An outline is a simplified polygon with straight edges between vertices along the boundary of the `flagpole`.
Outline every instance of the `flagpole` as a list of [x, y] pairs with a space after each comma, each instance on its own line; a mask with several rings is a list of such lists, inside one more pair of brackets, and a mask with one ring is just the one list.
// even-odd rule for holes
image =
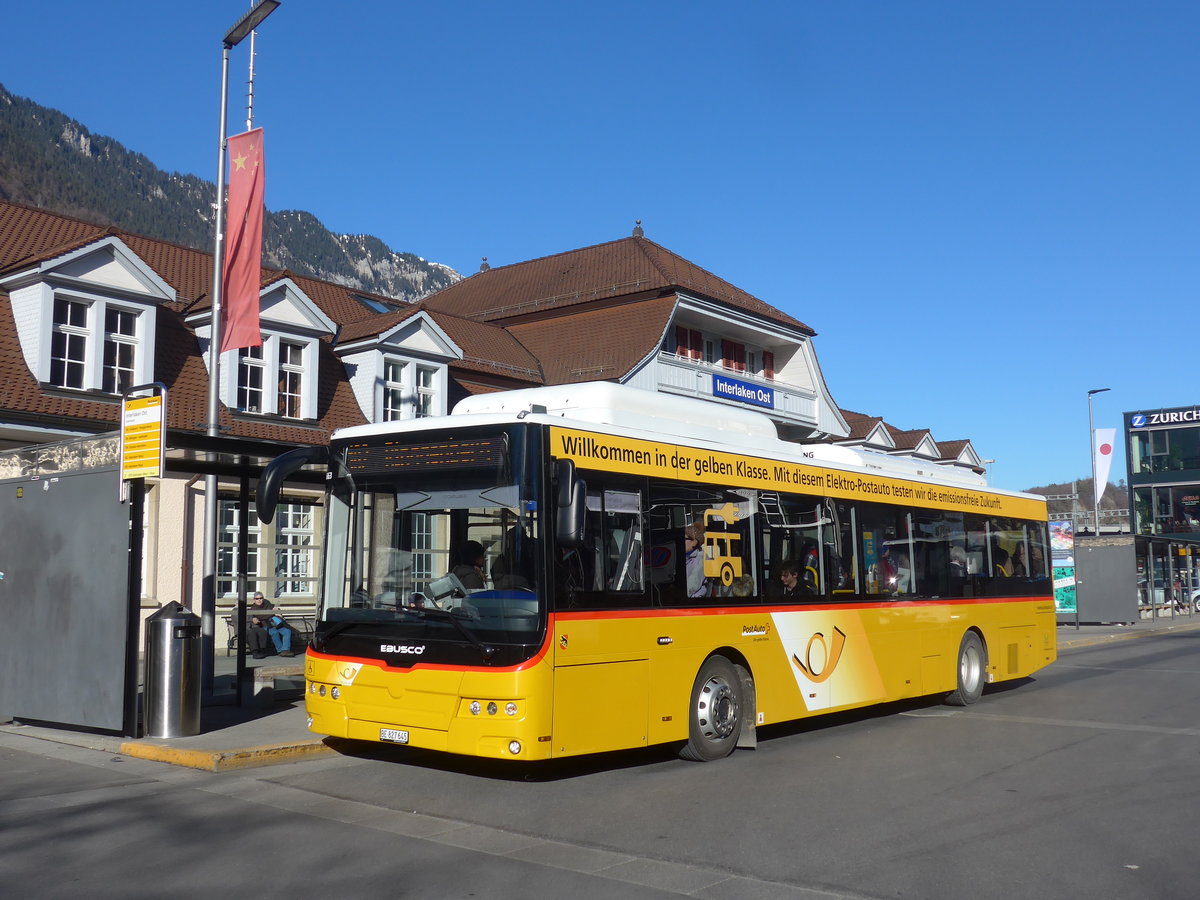
[[1099, 506], [1101, 491], [1096, 482], [1097, 478], [1096, 459], [1096, 444], [1093, 413], [1093, 395], [1111, 390], [1110, 388], [1088, 390], [1087, 394], [1089, 414], [1089, 434], [1090, 438], [1093, 491], [1094, 534], [1099, 537]]
[[[225, 182], [227, 135], [229, 53], [239, 43], [279, 5], [279, 0], [262, 0], [239, 19], [223, 38], [219, 125], [217, 191], [213, 264], [210, 338], [208, 352], [209, 383], [208, 387], [206, 435], [210, 438], [219, 438], [221, 313], [225, 218]], [[205, 478], [203, 577], [201, 593], [201, 682], [203, 695], [211, 698], [214, 688], [214, 629], [217, 592], [217, 559], [219, 516], [219, 490], [217, 474], [208, 474]]]

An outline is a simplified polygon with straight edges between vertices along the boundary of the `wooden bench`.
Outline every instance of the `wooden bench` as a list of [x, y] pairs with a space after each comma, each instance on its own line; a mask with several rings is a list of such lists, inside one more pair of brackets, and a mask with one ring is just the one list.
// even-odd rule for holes
[[[311, 606], [289, 606], [278, 604], [270, 611], [282, 615], [293, 633], [291, 649], [297, 653], [310, 643], [315, 630], [316, 616], [315, 608]], [[223, 611], [221, 615], [227, 627], [226, 655], [229, 656], [237, 648], [238, 636], [237, 608], [230, 608]], [[247, 615], [247, 627], [249, 627], [250, 612], [248, 608]]]
[[[272, 707], [276, 699], [275, 680], [282, 678], [299, 678], [303, 681], [305, 668], [303, 662], [266, 666], [256, 666], [249, 670], [251, 677], [247, 683], [243, 685], [243, 705], [258, 707]], [[304, 688], [302, 683], [298, 690], [299, 698], [303, 699]]]

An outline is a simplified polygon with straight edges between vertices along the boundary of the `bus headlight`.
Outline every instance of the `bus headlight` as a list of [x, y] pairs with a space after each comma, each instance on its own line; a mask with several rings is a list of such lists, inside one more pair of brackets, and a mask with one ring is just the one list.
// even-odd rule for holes
[[517, 703], [509, 701], [505, 707], [505, 711], [508, 716], [515, 716], [518, 710]]
[[330, 697], [335, 700], [338, 700], [340, 697], [340, 686], [333, 686], [330, 690]]
[[482, 707], [480, 701], [471, 701], [469, 708], [472, 715], [479, 715], [481, 711]]
[[521, 751], [521, 746], [520, 741], [512, 740], [508, 746], [509, 752], [514, 755], [519, 755]]
[[498, 710], [498, 705], [493, 701], [488, 703], [487, 707], [487, 711], [489, 715], [495, 715]]

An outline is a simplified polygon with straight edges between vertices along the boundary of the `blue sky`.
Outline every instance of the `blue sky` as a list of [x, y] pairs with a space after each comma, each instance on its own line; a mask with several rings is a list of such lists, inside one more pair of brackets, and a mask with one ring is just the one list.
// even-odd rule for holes
[[[855, 2], [538, 2], [420, 4], [284, 0], [258, 34], [255, 125], [266, 128], [268, 208], [309, 210], [334, 231], [373, 233], [391, 246], [472, 273], [485, 255], [493, 267], [622, 237], [641, 219], [647, 236], [811, 325], [829, 387], [839, 405], [947, 440], [970, 437], [1001, 487], [1020, 488], [1089, 476], [1087, 390], [1111, 387], [1095, 398], [1096, 426], [1120, 427], [1122, 411], [1200, 403], [1196, 339], [1200, 190], [1197, 168], [1200, 5], [1193, 2]], [[234, 1], [99, 3], [59, 0], [51, 22], [36, 4], [9, 4], [0, 84], [122, 142], [164, 169], [216, 178], [221, 36], [251, 4]], [[231, 56], [230, 131], [244, 126], [248, 40]], [[1110, 479], [1125, 477], [1122, 453]]]

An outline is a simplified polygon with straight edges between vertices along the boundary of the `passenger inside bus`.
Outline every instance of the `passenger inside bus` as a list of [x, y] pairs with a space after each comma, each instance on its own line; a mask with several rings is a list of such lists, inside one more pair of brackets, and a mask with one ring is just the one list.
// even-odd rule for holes
[[506, 533], [501, 550], [492, 562], [492, 575], [495, 587], [500, 590], [511, 589], [532, 590], [532, 583], [530, 579], [534, 559], [532, 540], [519, 526], [513, 526]]
[[467, 541], [461, 548], [459, 552], [459, 561], [451, 570], [451, 574], [457, 576], [466, 589], [481, 589], [485, 587], [485, 577], [484, 573], [485, 555], [484, 547], [476, 541]]
[[782, 589], [778, 596], [787, 599], [798, 598], [807, 593], [802, 584], [801, 578], [802, 568], [796, 561], [788, 559], [780, 563], [778, 576]]
[[704, 537], [703, 530], [699, 524], [693, 523], [685, 527], [684, 538], [687, 597], [702, 597], [709, 595], [709, 586], [704, 576]]
[[1013, 577], [1018, 577], [1022, 578], [1027, 577], [1028, 573], [1024, 558], [1024, 546], [1021, 542], [1015, 546], [1011, 556], [1011, 573]]

